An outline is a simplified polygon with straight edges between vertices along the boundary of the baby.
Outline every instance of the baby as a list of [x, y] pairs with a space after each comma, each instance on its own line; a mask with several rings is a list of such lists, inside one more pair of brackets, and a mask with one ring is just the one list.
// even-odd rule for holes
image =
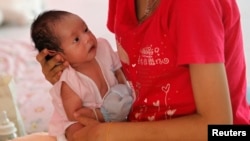
[[71, 140], [74, 132], [85, 127], [74, 119], [73, 113], [83, 107], [88, 107], [93, 109], [93, 114], [89, 116], [100, 121], [125, 121], [130, 110], [133, 100], [132, 91], [127, 84], [121, 69], [121, 64], [117, 54], [112, 49], [109, 43], [104, 38], [96, 38], [89, 29], [85, 22], [78, 16], [72, 13], [66, 11], [50, 10], [51, 11], [46, 11], [39, 15], [32, 24], [31, 29], [31, 36], [36, 48], [41, 51], [47, 48], [51, 54], [47, 58], [47, 60], [58, 54], [68, 61], [70, 65], [62, 73], [59, 81], [55, 83], [50, 92], [53, 100], [54, 110], [49, 127], [49, 133], [57, 138], [58, 141], [65, 140]]

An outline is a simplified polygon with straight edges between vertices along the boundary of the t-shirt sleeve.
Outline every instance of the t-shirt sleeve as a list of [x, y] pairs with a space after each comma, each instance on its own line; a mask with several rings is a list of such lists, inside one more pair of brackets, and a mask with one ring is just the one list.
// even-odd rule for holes
[[176, 43], [176, 47], [177, 55], [178, 60], [177, 61], [179, 65], [194, 63], [205, 63], [224, 62], [224, 26], [222, 21], [223, 17], [222, 11], [219, 2], [221, 1], [211, 0], [178, 0], [173, 2], [172, 8], [173, 10], [170, 15], [169, 31], [170, 35], [169, 37]]
[[107, 27], [110, 31], [114, 33], [114, 26], [115, 20], [116, 8], [117, 0], [109, 0], [108, 11], [107, 26]]

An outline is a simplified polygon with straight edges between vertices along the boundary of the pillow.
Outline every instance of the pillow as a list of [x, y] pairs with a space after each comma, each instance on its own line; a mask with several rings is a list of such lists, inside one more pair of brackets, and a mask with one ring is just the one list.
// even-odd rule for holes
[[[9, 1], [4, 0], [0, 0], [0, 13], [3, 13], [2, 14], [2, 23], [6, 24], [17, 25], [26, 25], [32, 22], [35, 17], [44, 9], [44, 0], [7, 0]], [[0, 24], [1, 22], [1, 14], [0, 15]]]

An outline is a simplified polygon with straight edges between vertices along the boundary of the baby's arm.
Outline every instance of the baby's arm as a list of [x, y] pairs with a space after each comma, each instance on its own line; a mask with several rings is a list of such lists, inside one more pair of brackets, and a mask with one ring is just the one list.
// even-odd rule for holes
[[115, 75], [117, 79], [119, 84], [126, 84], [127, 82], [124, 74], [121, 68], [119, 70], [118, 68], [115, 72]]
[[[78, 109], [82, 108], [82, 101], [78, 95], [64, 82], [62, 82], [61, 91], [61, 96], [64, 109], [66, 114], [69, 121], [76, 121], [76, 120], [73, 115], [75, 111], [79, 110]], [[72, 135], [77, 131], [83, 127], [84, 127], [83, 125], [78, 122], [76, 122], [68, 127], [65, 132], [66, 137], [69, 141], [72, 140]]]

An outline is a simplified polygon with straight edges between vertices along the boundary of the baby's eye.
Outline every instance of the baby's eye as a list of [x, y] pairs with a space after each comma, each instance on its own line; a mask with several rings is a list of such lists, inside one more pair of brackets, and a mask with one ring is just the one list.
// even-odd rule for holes
[[80, 38], [76, 37], [73, 42], [75, 43], [79, 41], [79, 39]]

